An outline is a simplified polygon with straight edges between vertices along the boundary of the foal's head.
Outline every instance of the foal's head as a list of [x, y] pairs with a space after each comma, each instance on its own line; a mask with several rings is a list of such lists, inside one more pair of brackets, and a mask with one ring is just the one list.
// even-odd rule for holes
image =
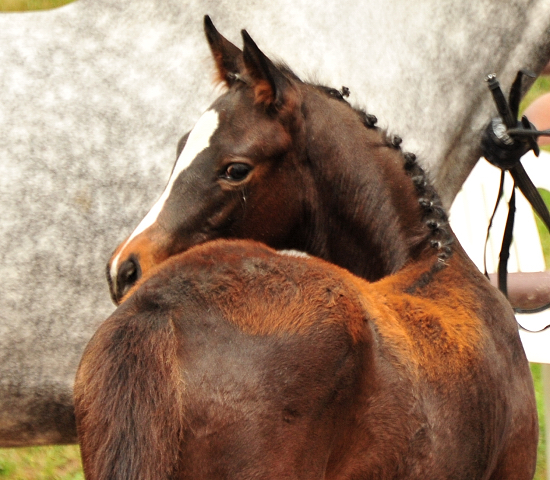
[[227, 89], [201, 117], [193, 129], [181, 142], [179, 155], [164, 193], [129, 238], [116, 249], [108, 265], [108, 277], [113, 299], [117, 304], [142, 274], [171, 256], [200, 243], [217, 238], [247, 238], [264, 242], [272, 247], [302, 250], [336, 263], [369, 280], [374, 280], [399, 269], [410, 258], [419, 242], [429, 234], [418, 201], [419, 193], [431, 206], [433, 195], [423, 195], [422, 176], [417, 189], [405, 173], [403, 156], [397, 139], [390, 139], [374, 125], [375, 118], [350, 107], [343, 97], [346, 92], [302, 82], [286, 67], [275, 64], [261, 52], [246, 31], [242, 32], [244, 44], [242, 51], [219, 34], [207, 16], [205, 29], [220, 80]]
[[303, 184], [297, 155], [303, 136], [303, 122], [295, 113], [299, 108], [300, 96], [290, 72], [279, 69], [259, 50], [247, 33], [243, 31], [244, 47], [243, 53], [219, 34], [207, 17], [205, 28], [220, 79], [227, 86], [227, 92], [219, 97], [180, 144], [180, 152], [166, 188], [161, 197], [127, 240], [116, 249], [107, 267], [113, 298], [118, 301], [143, 272], [174, 254], [183, 251], [196, 244], [219, 237], [255, 238], [275, 246], [284, 244], [289, 232], [295, 229], [301, 218], [301, 197], [309, 186]]

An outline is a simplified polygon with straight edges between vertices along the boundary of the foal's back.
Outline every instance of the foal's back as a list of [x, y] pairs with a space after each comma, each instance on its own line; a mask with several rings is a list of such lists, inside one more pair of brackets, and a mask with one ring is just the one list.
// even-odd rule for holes
[[[422, 260], [373, 285], [319, 259], [290, 257], [251, 242], [218, 241], [195, 248], [171, 260], [141, 284], [97, 332], [85, 352], [77, 377], [75, 406], [85, 471], [88, 479], [177, 478], [286, 478], [303, 479], [392, 478], [422, 479], [429, 478], [530, 478], [534, 467], [536, 440], [536, 415], [530, 401], [523, 353], [507, 320], [496, 332], [491, 322], [509, 313], [501, 299], [476, 275], [460, 252], [451, 257], [447, 267], [432, 273], [433, 258]], [[489, 296], [480, 302], [480, 292]]]

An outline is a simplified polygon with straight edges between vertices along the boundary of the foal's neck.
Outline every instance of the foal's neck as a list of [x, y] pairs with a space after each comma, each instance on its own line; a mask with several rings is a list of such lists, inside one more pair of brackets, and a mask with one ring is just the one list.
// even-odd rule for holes
[[[374, 281], [399, 270], [409, 260], [419, 255], [430, 233], [425, 221], [421, 204], [422, 188], [415, 185], [405, 169], [406, 159], [399, 147], [398, 142], [390, 140], [377, 128], [363, 126], [359, 115], [343, 103], [333, 106], [344, 115], [341, 121], [333, 121], [339, 115], [310, 115], [310, 131], [307, 136], [311, 140], [307, 149], [315, 169], [320, 204], [324, 214], [318, 215], [313, 242], [319, 250], [317, 254], [369, 280]], [[413, 163], [413, 157], [407, 156], [409, 163]]]

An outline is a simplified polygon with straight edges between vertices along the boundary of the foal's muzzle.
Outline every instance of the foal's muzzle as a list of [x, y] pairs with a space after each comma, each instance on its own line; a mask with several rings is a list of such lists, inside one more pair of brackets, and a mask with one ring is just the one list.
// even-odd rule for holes
[[137, 258], [132, 254], [128, 259], [124, 261], [118, 266], [116, 278], [112, 278], [109, 265], [107, 265], [107, 277], [110, 289], [111, 297], [114, 303], [118, 305], [126, 294], [139, 279], [142, 274], [140, 264]]

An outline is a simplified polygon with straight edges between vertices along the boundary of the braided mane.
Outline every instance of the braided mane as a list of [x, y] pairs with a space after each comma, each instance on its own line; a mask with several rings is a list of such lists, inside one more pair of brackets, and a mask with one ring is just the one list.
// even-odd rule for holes
[[427, 174], [422, 167], [418, 164], [416, 154], [408, 152], [403, 152], [401, 148], [402, 138], [396, 135], [390, 135], [377, 126], [377, 117], [360, 108], [352, 106], [346, 99], [350, 92], [346, 86], [339, 90], [321, 85], [312, 85], [325, 94], [346, 104], [357, 114], [366, 128], [380, 131], [386, 145], [401, 152], [405, 172], [414, 184], [422, 214], [422, 219], [428, 231], [427, 235], [422, 242], [429, 242], [429, 246], [437, 251], [437, 261], [430, 270], [409, 289], [411, 293], [429, 282], [435, 273], [445, 267], [446, 263], [453, 253], [452, 245], [454, 241], [454, 236], [451, 230], [447, 213], [438, 194], [432, 184]]

